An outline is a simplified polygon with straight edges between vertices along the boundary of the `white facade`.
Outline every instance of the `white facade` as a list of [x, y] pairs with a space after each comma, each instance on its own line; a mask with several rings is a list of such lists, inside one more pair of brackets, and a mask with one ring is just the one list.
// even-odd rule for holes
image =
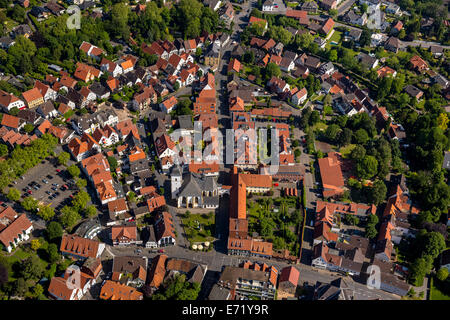
[[29, 236], [33, 229], [33, 226], [30, 226], [28, 229], [19, 234], [17, 238], [14, 238], [13, 242], [9, 244], [6, 248], [9, 254], [12, 250], [12, 249], [17, 247], [20, 243], [28, 240], [29, 238]]

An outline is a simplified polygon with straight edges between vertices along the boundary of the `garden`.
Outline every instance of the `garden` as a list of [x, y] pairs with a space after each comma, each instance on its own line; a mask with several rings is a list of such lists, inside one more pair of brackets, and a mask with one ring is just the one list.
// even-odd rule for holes
[[303, 220], [303, 216], [300, 206], [300, 197], [287, 196], [275, 199], [264, 197], [253, 201], [249, 199], [247, 203], [247, 207], [249, 226], [249, 234], [256, 233], [267, 241], [272, 241], [274, 250], [280, 250], [287, 249], [293, 254], [297, 253], [300, 247], [298, 234], [299, 234]]
[[210, 212], [206, 214], [193, 214], [187, 211], [182, 215], [182, 225], [184, 229], [187, 238], [191, 245], [198, 242], [211, 242], [214, 240], [215, 226], [215, 216], [213, 212]]

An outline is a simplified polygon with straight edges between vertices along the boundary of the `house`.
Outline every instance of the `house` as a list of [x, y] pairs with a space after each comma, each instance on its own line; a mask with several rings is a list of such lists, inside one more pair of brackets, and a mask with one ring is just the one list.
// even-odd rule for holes
[[390, 34], [391, 32], [391, 35], [397, 36], [403, 28], [403, 22], [399, 20], [391, 29]]
[[95, 59], [99, 61], [102, 58], [100, 57], [106, 53], [102, 50], [102, 49], [87, 42], [83, 41], [79, 48], [82, 51], [88, 56]]
[[107, 72], [113, 76], [115, 78], [122, 74], [124, 72], [123, 71], [122, 67], [118, 64], [107, 59], [103, 57], [100, 63], [101, 69], [103, 72]]
[[25, 121], [24, 121], [19, 118], [18, 117], [7, 114], [3, 114], [3, 116], [0, 124], [8, 129], [13, 130], [16, 132], [17, 132], [25, 125]]
[[399, 53], [398, 52], [401, 46], [400, 41], [398, 38], [394, 37], [391, 36], [385, 43], [384, 45], [385, 49], [395, 53]]
[[303, 88], [300, 90], [291, 97], [291, 100], [293, 104], [298, 106], [299, 105], [303, 104], [306, 101], [308, 92], [307, 92], [306, 88]]
[[146, 284], [146, 288], [151, 292], [149, 293], [154, 293], [161, 285], [163, 282], [166, 272], [166, 266], [165, 268], [166, 262], [168, 257], [165, 255], [157, 255], [152, 261], [149, 269], [148, 276]]
[[429, 70], [428, 64], [420, 57], [418, 55], [414, 55], [409, 61], [410, 64], [412, 69], [418, 72], [422, 72], [428, 70]]
[[58, 112], [55, 108], [53, 103], [51, 101], [47, 101], [41, 104], [36, 108], [36, 112], [41, 115], [44, 119], [48, 119], [55, 118], [57, 115], [58, 117]]
[[396, 3], [389, 2], [385, 9], [386, 13], [397, 15], [401, 12], [399, 5], [395, 4]]
[[301, 6], [301, 10], [306, 11], [313, 14], [317, 13], [318, 9], [318, 6], [316, 2], [314, 1], [305, 1]]
[[93, 67], [83, 63], [79, 62], [76, 64], [77, 67], [74, 73], [74, 77], [79, 80], [86, 82], [92, 81], [95, 79], [100, 77], [102, 73], [101, 71]]
[[0, 37], [0, 47], [3, 49], [8, 49], [15, 44], [15, 40], [8, 36], [3, 36], [5, 37]]
[[386, 76], [390, 76], [395, 77], [397, 74], [397, 72], [391, 68], [387, 66], [384, 66], [377, 70], [377, 72], [378, 78], [382, 78]]
[[323, 75], [325, 74], [329, 76], [335, 71], [335, 68], [332, 62], [328, 62], [323, 64], [319, 67], [319, 74]]
[[374, 68], [378, 66], [379, 60], [375, 57], [373, 57], [365, 53], [361, 52], [356, 56], [356, 58], [359, 63], [368, 68], [369, 70]]
[[225, 22], [225, 24], [229, 27], [234, 18], [235, 12], [235, 11], [231, 3], [230, 2], [226, 2], [226, 4], [222, 7], [220, 12], [219, 13], [219, 19], [220, 19]]
[[27, 123], [29, 123], [33, 125], [37, 125], [40, 121], [42, 118], [35, 110], [27, 109], [23, 109], [18, 112], [17, 117], [23, 120]]
[[289, 72], [294, 69], [295, 66], [294, 59], [292, 59], [288, 57], [282, 57], [280, 64], [279, 62], [280, 69], [286, 72]]
[[204, 64], [210, 67], [212, 71], [214, 71], [218, 68], [220, 60], [220, 47], [216, 42], [211, 45], [204, 58]]
[[89, 88], [96, 96], [99, 99], [107, 99], [110, 95], [110, 91], [99, 82], [94, 82]]
[[54, 90], [52, 89], [48, 86], [36, 79], [35, 86], [41, 93], [44, 99], [44, 101], [52, 100], [56, 100], [58, 93]]
[[362, 34], [362, 30], [354, 28], [351, 29], [345, 33], [345, 40], [348, 41], [353, 41], [357, 44], [359, 44], [359, 41]]
[[124, 246], [136, 244], [140, 244], [143, 242], [138, 239], [137, 229], [135, 223], [130, 223], [123, 225], [116, 225], [111, 227], [111, 231], [110, 236], [114, 247], [115, 246]]
[[94, 282], [92, 278], [85, 274], [80, 273], [76, 279], [72, 275], [75, 271], [73, 268], [70, 272], [70, 268], [65, 272], [64, 277], [53, 277], [50, 282], [48, 289], [50, 296], [51, 297], [57, 300], [65, 300], [69, 301], [74, 300], [81, 300], [83, 297], [91, 287]]
[[320, 61], [321, 60], [317, 58], [312, 56], [307, 56], [304, 60], [304, 66], [306, 67], [310, 70], [314, 71], [318, 70], [321, 64]]
[[361, 14], [357, 14], [354, 10], [350, 10], [346, 12], [346, 13], [343, 17], [343, 21], [348, 23], [356, 25], [361, 26], [365, 25], [367, 22], [367, 14], [365, 13]]
[[437, 84], [443, 89], [447, 89], [449, 85], [449, 81], [445, 77], [440, 74], [437, 74], [437, 75], [431, 78], [432, 82], [432, 83]]
[[103, 285], [100, 292], [99, 298], [103, 300], [143, 300], [143, 294], [132, 287], [109, 280], [106, 280]]
[[239, 60], [235, 58], [233, 58], [228, 65], [227, 73], [228, 72], [235, 71], [235, 72], [239, 73], [241, 69], [241, 64]]
[[275, 296], [276, 286], [276, 279], [278, 276], [275, 267], [273, 272], [268, 272], [260, 270], [251, 269], [232, 266], [225, 266], [219, 278], [218, 284], [232, 292], [232, 299], [239, 299], [238, 296], [247, 297], [250, 295], [254, 295], [264, 300], [273, 300]]
[[154, 229], [155, 228], [151, 225], [152, 226], [148, 226], [142, 230], [142, 232], [141, 236], [145, 247], [148, 248], [153, 248], [153, 249], [158, 247], [158, 245], [156, 241], [156, 237]]
[[405, 92], [412, 97], [416, 98], [417, 100], [421, 99], [421, 98], [423, 95], [424, 94], [423, 91], [422, 91], [416, 87], [412, 85], [407, 85], [404, 89]]
[[317, 281], [314, 287], [313, 300], [322, 300], [327, 301], [327, 300], [331, 301], [336, 300], [354, 300], [352, 289], [345, 286], [341, 278], [338, 278], [329, 283], [324, 283]]
[[308, 26], [309, 25], [309, 21], [308, 12], [306, 11], [301, 10], [297, 10], [287, 9], [286, 12], [286, 17], [288, 17], [296, 19], [299, 21], [300, 25]]
[[326, 158], [322, 158], [318, 160], [320, 172], [322, 179], [323, 191], [323, 195], [325, 198], [332, 197], [342, 194], [344, 191], [344, 180], [341, 169], [342, 163], [342, 159], [339, 153], [335, 152], [330, 152]]
[[186, 275], [186, 281], [190, 283], [196, 283], [201, 284], [206, 273], [207, 269], [207, 265], [198, 264], [184, 259], [171, 258], [167, 261], [166, 265], [167, 279], [169, 279], [174, 276], [179, 275]]
[[299, 280], [300, 275], [299, 270], [292, 266], [288, 267], [286, 267], [281, 270], [281, 272], [278, 283], [278, 295], [280, 298], [280, 293], [283, 297], [288, 296], [294, 297], [296, 293], [297, 287]]
[[84, 238], [74, 235], [69, 235], [65, 234], [62, 238], [60, 248], [61, 253], [63, 254], [79, 260], [84, 260], [90, 258], [99, 258], [102, 254], [105, 248], [105, 244], [98, 241], [93, 240]]
[[32, 31], [28, 24], [22, 24], [18, 26], [13, 28], [12, 33], [13, 33], [15, 38], [16, 38], [20, 35], [24, 36], [25, 38], [29, 38], [32, 33]]
[[156, 217], [154, 226], [155, 232], [156, 240], [158, 247], [162, 247], [170, 245], [175, 245], [176, 243], [175, 229], [173, 223], [173, 219], [170, 213], [165, 211], [163, 212], [159, 212]]
[[25, 214], [18, 215], [18, 214], [13, 208], [8, 206], [9, 207], [2, 207], [0, 214], [0, 241], [8, 253], [9, 253], [22, 242], [28, 240], [33, 228], [32, 224]]
[[325, 10], [336, 9], [337, 7], [338, 1], [336, 0], [320, 0], [319, 5], [319, 6]]
[[126, 213], [128, 210], [128, 206], [126, 201], [125, 198], [121, 198], [116, 200], [108, 202], [107, 206], [108, 208], [109, 215], [111, 219], [122, 214]]
[[432, 45], [434, 46], [430, 46], [430, 51], [432, 55], [436, 58], [442, 57], [441, 56], [444, 54], [444, 50], [442, 46]]
[[161, 103], [160, 104], [160, 110], [166, 113], [169, 113], [173, 111], [178, 102], [177, 98], [174, 96], [172, 96]]
[[333, 28], [335, 23], [332, 18], [328, 18], [325, 22], [321, 27], [319, 31], [320, 32], [324, 35], [327, 36]]
[[272, 91], [279, 94], [290, 90], [290, 87], [288, 83], [287, 83], [283, 80], [274, 76], [268, 81], [267, 85], [271, 90]]
[[34, 88], [29, 90], [22, 93], [22, 96], [24, 100], [28, 107], [29, 108], [33, 108], [43, 103], [44, 102], [44, 98], [38, 88]]
[[10, 110], [14, 108], [18, 108], [20, 110], [25, 109], [26, 107], [24, 102], [15, 96], [2, 90], [0, 90], [0, 106], [5, 112], [9, 112]]
[[266, 20], [264, 19], [259, 18], [252, 16], [251, 16], [249, 20], [249, 24], [253, 25], [253, 24], [257, 23], [255, 24], [261, 24], [264, 28], [264, 30], [267, 30], [268, 24]]
[[112, 273], [111, 280], [119, 282], [123, 284], [137, 288], [142, 287], [145, 283], [147, 276], [147, 270], [148, 260], [146, 257], [120, 256], [116, 256], [113, 258]]
[[96, 142], [98, 145], [106, 147], [110, 146], [118, 142], [119, 142], [119, 138], [118, 134], [115, 129], [108, 125], [107, 125], [100, 129], [101, 128], [96, 128], [92, 136], [92, 137]]

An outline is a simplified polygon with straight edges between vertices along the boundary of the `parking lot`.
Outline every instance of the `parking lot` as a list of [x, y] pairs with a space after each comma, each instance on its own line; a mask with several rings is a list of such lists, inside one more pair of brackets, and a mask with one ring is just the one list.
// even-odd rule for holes
[[66, 204], [70, 203], [70, 196], [75, 192], [76, 186], [72, 183], [73, 181], [70, 177], [64, 166], [57, 164], [56, 159], [49, 158], [49, 160], [45, 160], [40, 164], [30, 170], [23, 176], [12, 184], [12, 187], [16, 188], [22, 193], [22, 197], [31, 196], [40, 201], [45, 205], [49, 205], [57, 210], [61, 209]]

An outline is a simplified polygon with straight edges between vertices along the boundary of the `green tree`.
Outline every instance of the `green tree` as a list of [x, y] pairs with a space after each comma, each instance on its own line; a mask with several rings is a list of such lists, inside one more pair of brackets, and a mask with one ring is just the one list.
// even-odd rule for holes
[[87, 182], [86, 179], [78, 178], [75, 183], [78, 189], [81, 190], [87, 186]]
[[432, 267], [432, 259], [428, 256], [424, 256], [419, 258], [418, 258], [411, 264], [409, 272], [409, 279], [410, 283], [417, 287], [419, 287], [423, 285], [423, 280], [425, 276], [429, 273]]
[[350, 154], [350, 158], [353, 160], [358, 162], [364, 158], [366, 154], [366, 151], [364, 147], [360, 145], [356, 145], [352, 150]]
[[108, 156], [107, 159], [110, 166], [110, 168], [111, 172], [115, 172], [116, 168], [118, 167], [118, 163], [114, 156]]
[[54, 217], [55, 213], [54, 208], [53, 208], [48, 205], [49, 206], [40, 206], [39, 208], [39, 212], [38, 210], [37, 215], [43, 219], [43, 220], [48, 221], [52, 219]]
[[328, 54], [328, 59], [333, 62], [336, 62], [338, 57], [338, 55], [337, 50], [333, 49], [334, 50], [330, 50]]
[[31, 124], [27, 123], [26, 125], [25, 123], [24, 130], [25, 132], [29, 134], [30, 133], [34, 130], [34, 126]]
[[12, 201], [17, 201], [19, 200], [21, 196], [20, 191], [15, 188], [10, 188], [7, 195], [7, 198]]
[[449, 272], [447, 268], [443, 267], [441, 267], [438, 271], [436, 275], [437, 279], [441, 280], [439, 281], [444, 281], [448, 278]]
[[48, 239], [50, 241], [54, 241], [62, 237], [63, 233], [63, 229], [61, 225], [61, 224], [56, 221], [51, 221], [48, 225], [46, 229], [47, 240]]
[[377, 179], [369, 190], [369, 197], [368, 195], [369, 202], [374, 204], [377, 206], [383, 202], [386, 197], [387, 192], [387, 188], [384, 182], [378, 179]]
[[2, 157], [8, 154], [8, 147], [4, 144], [0, 143], [0, 157]]
[[75, 210], [78, 212], [86, 208], [88, 202], [91, 200], [89, 195], [87, 192], [83, 191], [79, 191], [74, 197], [72, 200], [72, 204]]
[[91, 218], [97, 215], [97, 210], [94, 205], [91, 205], [86, 208], [86, 216], [89, 218]]
[[26, 280], [31, 279], [40, 279], [44, 271], [44, 268], [40, 260], [36, 255], [33, 255], [21, 261], [20, 266], [18, 271], [19, 277], [20, 277]]
[[351, 138], [352, 140], [353, 133], [350, 129], [346, 128], [344, 128], [344, 129], [340, 131], [338, 138], [338, 142], [340, 146], [345, 146], [351, 143]]
[[271, 79], [273, 76], [278, 77], [281, 75], [281, 71], [279, 66], [274, 63], [270, 62], [271, 63], [268, 63], [265, 69], [266, 80], [267, 79]]
[[369, 179], [373, 177], [377, 172], [378, 168], [378, 162], [375, 157], [368, 155], [366, 155], [361, 161], [357, 163], [357, 167], [356, 169], [358, 177], [365, 179]]
[[75, 209], [68, 206], [64, 206], [61, 210], [60, 221], [62, 225], [66, 228], [70, 228], [77, 224], [81, 217], [77, 211]]
[[58, 163], [62, 165], [66, 165], [67, 162], [70, 158], [70, 154], [66, 152], [62, 151], [64, 152], [61, 152], [58, 156]]
[[424, 245], [425, 243], [423, 254], [430, 256], [433, 259], [437, 258], [441, 252], [445, 250], [446, 247], [445, 240], [442, 234], [438, 232], [430, 232], [425, 235], [424, 241]]
[[38, 205], [38, 201], [32, 197], [30, 196], [29, 196], [25, 198], [24, 199], [21, 203], [22, 206], [25, 210], [33, 213], [37, 211]]
[[50, 243], [47, 248], [47, 252], [48, 260], [50, 263], [56, 263], [60, 258], [60, 254], [59, 254], [57, 245], [53, 243]]
[[364, 145], [368, 142], [369, 138], [367, 131], [362, 128], [359, 128], [354, 134], [354, 138], [356, 143], [359, 144]]
[[67, 170], [72, 177], [74, 178], [79, 176], [80, 174], [80, 169], [74, 164], [70, 166], [67, 169]]
[[337, 140], [338, 136], [339, 135], [341, 130], [339, 126], [336, 124], [330, 124], [325, 131], [325, 137], [332, 143], [333, 143]]

